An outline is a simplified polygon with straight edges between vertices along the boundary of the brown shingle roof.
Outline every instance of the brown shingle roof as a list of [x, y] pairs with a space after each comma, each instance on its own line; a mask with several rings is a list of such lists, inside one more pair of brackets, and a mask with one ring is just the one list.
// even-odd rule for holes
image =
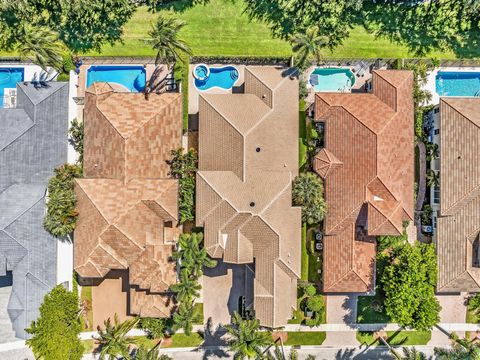
[[234, 263], [252, 263], [255, 259], [254, 304], [256, 315], [262, 325], [273, 327], [284, 325], [291, 316], [291, 311], [295, 308], [296, 282], [300, 272], [300, 242], [301, 210], [291, 206], [291, 182], [298, 172], [298, 83], [281, 73], [285, 70], [272, 67], [246, 67], [245, 72], [245, 94], [211, 95], [202, 95], [200, 99], [199, 142], [199, 170], [197, 174], [197, 225], [203, 225], [205, 230], [205, 245], [212, 257], [223, 257], [223, 261]]
[[473, 263], [478, 257], [474, 249], [478, 246], [480, 231], [480, 99], [468, 98], [442, 98], [440, 102], [440, 112], [441, 116], [440, 135], [440, 215], [437, 219], [437, 247], [439, 271], [437, 289], [440, 292], [480, 291], [480, 268]]
[[96, 83], [86, 91], [85, 124], [84, 178], [76, 181], [77, 208], [79, 212], [75, 233], [75, 269], [83, 278], [103, 278], [111, 269], [129, 269], [130, 307], [126, 312], [143, 316], [163, 316], [169, 313], [172, 305], [166, 292], [171, 284], [176, 281], [175, 263], [170, 258], [179, 233], [176, 227], [178, 212], [178, 180], [167, 179], [168, 167], [166, 161], [170, 156], [170, 150], [181, 147], [181, 96], [177, 94], [151, 95], [148, 101], [140, 94], [114, 91], [110, 84]]
[[325, 181], [325, 196], [328, 206], [328, 212], [325, 221], [324, 288], [326, 292], [363, 292], [373, 289], [373, 266], [375, 254], [375, 246], [374, 235], [400, 235], [403, 230], [403, 220], [413, 220], [413, 126], [412, 73], [407, 71], [389, 71], [375, 71], [373, 75], [373, 94], [318, 93], [316, 97], [316, 121], [325, 121], [325, 147], [314, 157], [313, 168]]

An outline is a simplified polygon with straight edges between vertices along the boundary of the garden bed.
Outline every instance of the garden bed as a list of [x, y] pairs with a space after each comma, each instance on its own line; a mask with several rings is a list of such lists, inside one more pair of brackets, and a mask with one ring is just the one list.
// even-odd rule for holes
[[386, 323], [390, 322], [390, 318], [388, 316], [385, 311], [384, 303], [384, 299], [377, 289], [375, 296], [358, 296], [357, 301], [357, 323], [362, 323], [366, 324], [373, 323]]
[[283, 344], [287, 346], [304, 345], [322, 345], [325, 340], [326, 336], [326, 332], [318, 332], [287, 332], [287, 339]]

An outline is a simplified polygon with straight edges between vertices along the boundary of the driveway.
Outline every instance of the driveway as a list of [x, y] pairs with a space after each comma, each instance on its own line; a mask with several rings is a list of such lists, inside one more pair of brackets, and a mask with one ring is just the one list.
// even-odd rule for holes
[[[350, 324], [356, 322], [357, 298], [356, 294], [345, 294], [340, 295], [326, 295], [326, 302], [327, 306], [326, 315], [327, 324]], [[325, 341], [322, 345], [331, 346], [357, 346], [359, 344], [356, 338], [356, 332], [351, 331], [349, 332], [328, 332]]]
[[204, 269], [203, 286], [204, 316], [206, 321], [210, 319], [211, 324], [215, 327], [219, 324], [229, 324], [234, 311], [238, 311], [239, 296], [247, 296], [247, 306], [250, 301], [253, 287], [252, 277], [247, 275], [252, 274], [246, 265], [228, 264], [218, 260], [218, 265], [212, 269]]

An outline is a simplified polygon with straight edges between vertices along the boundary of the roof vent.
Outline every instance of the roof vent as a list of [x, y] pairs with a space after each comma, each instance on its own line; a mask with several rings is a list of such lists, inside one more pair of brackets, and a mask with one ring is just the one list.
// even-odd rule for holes
[[250, 202], [249, 206], [253, 208], [254, 206], [255, 208], [255, 202]]
[[262, 95], [262, 99], [264, 99], [268, 96], [265, 94], [264, 94]]
[[261, 148], [260, 147], [256, 147], [256, 151], [257, 153], [261, 151]]
[[383, 199], [375, 195], [373, 197], [374, 202], [375, 201], [383, 201]]

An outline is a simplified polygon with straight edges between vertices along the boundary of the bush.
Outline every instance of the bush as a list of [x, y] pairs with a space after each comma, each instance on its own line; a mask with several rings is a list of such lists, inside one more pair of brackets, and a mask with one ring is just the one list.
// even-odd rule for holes
[[433, 211], [430, 205], [429, 204], [425, 204], [423, 207], [423, 210], [421, 216], [421, 221], [422, 225], [429, 225], [431, 224]]
[[[307, 85], [306, 81], [302, 80], [300, 80], [299, 83], [299, 98], [300, 100], [304, 99], [308, 96], [308, 92]], [[300, 110], [302, 110], [301, 108]]]
[[323, 198], [323, 184], [320, 178], [314, 173], [309, 172], [307, 173], [303, 173], [296, 177], [293, 183], [292, 193], [294, 206], [302, 206], [302, 221], [310, 225], [317, 224], [322, 220], [323, 220], [326, 213], [326, 204]]
[[74, 230], [78, 214], [75, 209], [76, 203], [76, 197], [74, 191], [74, 179], [82, 176], [82, 171], [81, 166], [66, 164], [59, 167], [54, 170], [54, 176], [49, 180], [48, 187], [48, 194], [47, 211], [44, 220], [44, 228], [51, 234], [56, 237], [64, 237], [70, 235]]
[[78, 298], [75, 293], [70, 292], [60, 285], [58, 285], [49, 293], [45, 295], [44, 300], [39, 309], [40, 315], [37, 320], [32, 322], [30, 327], [25, 330], [33, 337], [25, 342], [30, 346], [36, 358], [40, 358], [46, 360], [55, 360], [60, 359], [79, 360], [82, 358], [84, 348], [79, 338], [81, 330], [81, 325], [78, 318]]
[[83, 162], [83, 155], [84, 133], [84, 123], [79, 121], [76, 118], [72, 120], [71, 126], [69, 130], [69, 142], [77, 153], [79, 154], [78, 161], [81, 165]]
[[315, 295], [317, 291], [315, 286], [311, 284], [307, 284], [303, 289], [303, 293], [307, 296], [310, 297]]
[[57, 81], [62, 82], [69, 82], [70, 76], [69, 78], [69, 74], [65, 73], [62, 73], [57, 76]]
[[468, 304], [471, 310], [476, 314], [480, 314], [480, 293], [478, 293], [468, 299]]
[[167, 324], [168, 318], [152, 318], [146, 317], [144, 318], [140, 318], [138, 325], [138, 328], [142, 329], [147, 333], [147, 337], [151, 339], [161, 339], [165, 337], [167, 328]]
[[307, 308], [317, 313], [323, 311], [323, 310], [325, 306], [323, 297], [320, 295], [316, 295], [309, 297], [307, 300]]
[[430, 330], [439, 320], [440, 305], [435, 296], [435, 289], [437, 278], [437, 262], [434, 244], [427, 244], [417, 243], [413, 245], [407, 243], [402, 246], [391, 249], [389, 253], [380, 253], [382, 265], [380, 280], [381, 288], [385, 294], [384, 306], [388, 316], [402, 327], [411, 327], [417, 330]]
[[62, 67], [63, 73], [67, 74], [68, 75], [70, 71], [75, 70], [75, 65], [74, 65], [72, 56], [70, 53], [63, 56], [63, 63]]
[[170, 175], [179, 180], [179, 211], [180, 223], [184, 223], [186, 221], [194, 221], [195, 203], [195, 175], [197, 168], [197, 154], [195, 150], [191, 149], [186, 152], [181, 148], [176, 150], [171, 150], [172, 159], [168, 162], [170, 166]]

